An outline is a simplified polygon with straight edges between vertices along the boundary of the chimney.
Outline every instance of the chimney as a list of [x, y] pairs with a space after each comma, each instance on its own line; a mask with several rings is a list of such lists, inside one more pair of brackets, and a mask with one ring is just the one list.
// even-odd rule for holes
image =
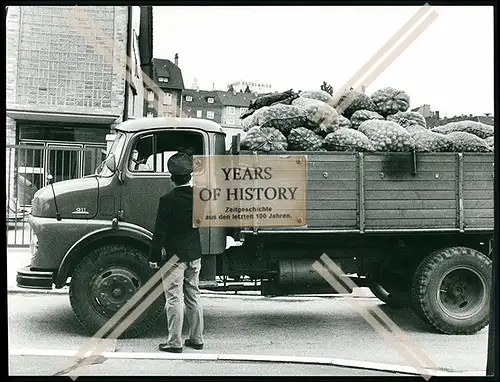
[[178, 53], [176, 53], [175, 55], [174, 62], [175, 60], [175, 65], [178, 66]]
[[440, 118], [439, 111], [436, 111], [435, 114], [436, 118], [439, 119]]

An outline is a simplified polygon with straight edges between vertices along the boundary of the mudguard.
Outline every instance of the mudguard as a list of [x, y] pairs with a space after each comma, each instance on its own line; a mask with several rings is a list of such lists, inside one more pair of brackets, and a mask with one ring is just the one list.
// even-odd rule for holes
[[99, 241], [106, 239], [119, 238], [125, 238], [130, 239], [148, 247], [150, 246], [153, 234], [148, 230], [142, 227], [130, 223], [120, 222], [118, 226], [115, 228], [109, 226], [95, 230], [79, 239], [66, 253], [60, 265], [55, 278], [55, 288], [59, 289], [65, 286], [68, 277], [78, 262], [86, 254], [82, 250], [90, 245], [94, 244]]

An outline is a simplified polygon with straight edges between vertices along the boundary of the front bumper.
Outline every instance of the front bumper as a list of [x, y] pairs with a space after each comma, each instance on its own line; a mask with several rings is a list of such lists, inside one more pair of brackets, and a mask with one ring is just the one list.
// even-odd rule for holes
[[53, 289], [54, 271], [45, 271], [31, 270], [31, 266], [26, 266], [17, 270], [17, 275], [16, 279], [18, 287], [22, 288], [33, 289]]

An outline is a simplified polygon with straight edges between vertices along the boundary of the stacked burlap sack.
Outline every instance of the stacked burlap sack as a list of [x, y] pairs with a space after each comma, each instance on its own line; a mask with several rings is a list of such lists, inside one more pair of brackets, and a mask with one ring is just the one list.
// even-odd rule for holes
[[416, 112], [408, 111], [410, 104], [410, 98], [406, 92], [392, 87], [386, 87], [373, 93], [371, 97], [361, 92], [350, 90], [333, 96], [322, 90], [312, 90], [296, 93], [291, 89], [285, 92], [265, 95], [252, 101], [248, 111], [241, 116], [243, 130], [248, 133], [241, 143], [243, 149], [266, 152], [273, 151], [375, 151], [398, 152], [414, 151], [419, 152], [492, 152], [494, 148], [493, 139], [494, 133], [493, 126], [471, 121], [456, 122], [429, 129], [423, 116]]

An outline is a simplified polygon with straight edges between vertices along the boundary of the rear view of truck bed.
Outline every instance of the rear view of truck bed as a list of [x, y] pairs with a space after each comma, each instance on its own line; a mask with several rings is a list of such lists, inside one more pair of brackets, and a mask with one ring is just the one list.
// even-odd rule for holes
[[[297, 155], [307, 155], [307, 230], [368, 233], [373, 232], [454, 231], [465, 232], [474, 231], [494, 231], [494, 155], [489, 153], [367, 153], [293, 152]], [[295, 228], [291, 230], [302, 230], [305, 228]], [[284, 230], [275, 227], [271, 230]]]

